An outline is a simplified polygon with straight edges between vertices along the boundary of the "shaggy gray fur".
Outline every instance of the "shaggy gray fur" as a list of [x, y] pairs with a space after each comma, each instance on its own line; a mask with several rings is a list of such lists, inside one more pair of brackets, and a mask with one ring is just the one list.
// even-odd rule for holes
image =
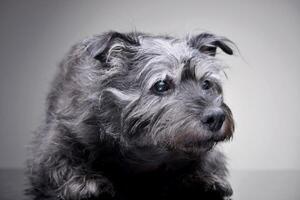
[[231, 43], [228, 39], [211, 34], [205, 33], [180, 39], [167, 36], [157, 36], [141, 33], [127, 33], [109, 32], [83, 40], [75, 45], [60, 64], [59, 70], [47, 99], [47, 110], [45, 122], [36, 133], [32, 148], [33, 156], [28, 162], [28, 175], [31, 185], [26, 192], [35, 199], [44, 200], [64, 199], [68, 200], [91, 199], [172, 199], [197, 195], [202, 199], [222, 199], [231, 196], [232, 190], [226, 179], [227, 171], [223, 154], [214, 147], [217, 143], [231, 138], [234, 128], [231, 111], [223, 101], [221, 81], [224, 76], [224, 65], [216, 57], [217, 47], [228, 54], [232, 54]]

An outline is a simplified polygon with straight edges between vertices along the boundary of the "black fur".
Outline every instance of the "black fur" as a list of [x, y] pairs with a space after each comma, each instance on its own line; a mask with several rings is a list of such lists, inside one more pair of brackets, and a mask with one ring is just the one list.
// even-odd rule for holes
[[[86, 39], [74, 46], [62, 62], [47, 99], [47, 110], [45, 122], [35, 134], [32, 149], [32, 157], [28, 161], [28, 177], [31, 184], [25, 192], [35, 200], [45, 200], [114, 199], [118, 200], [151, 199], [228, 199], [233, 192], [226, 178], [227, 171], [223, 154], [214, 148], [218, 142], [231, 138], [234, 127], [231, 112], [223, 101], [220, 82], [216, 78], [223, 70], [215, 58], [217, 46], [228, 54], [232, 54], [232, 50], [227, 44], [230, 40], [206, 33], [189, 38], [179, 39], [168, 36], [154, 36], [141, 33], [125, 33], [109, 32], [104, 34]], [[219, 109], [225, 113], [226, 119], [221, 130], [213, 132], [200, 122], [205, 113], [214, 109]], [[155, 78], [159, 78], [166, 70], [170, 87], [164, 95], [155, 95], [149, 86]], [[212, 82], [212, 89], [202, 91], [201, 84], [204, 79]], [[178, 72], [182, 62], [185, 68], [178, 77], [171, 77], [173, 72]], [[204, 67], [208, 62], [209, 66]]]

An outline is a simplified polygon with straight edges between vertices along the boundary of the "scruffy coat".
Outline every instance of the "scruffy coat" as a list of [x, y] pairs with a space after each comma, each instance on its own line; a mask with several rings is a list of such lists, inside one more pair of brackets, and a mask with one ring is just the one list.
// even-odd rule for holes
[[[234, 128], [231, 112], [223, 101], [221, 82], [224, 65], [216, 57], [217, 47], [229, 54], [233, 53], [228, 39], [208, 33], [204, 33], [180, 39], [169, 36], [157, 36], [141, 33], [120, 33], [112, 31], [83, 40], [74, 46], [61, 63], [47, 99], [46, 119], [35, 135], [32, 147], [32, 158], [28, 160], [28, 175], [30, 183], [26, 193], [36, 200], [118, 199], [122, 200], [147, 199], [222, 199], [231, 196], [232, 192], [230, 185], [226, 180], [227, 171], [223, 154], [215, 148], [217, 143], [231, 138]], [[208, 107], [221, 109], [227, 117], [219, 131], [210, 131], [200, 122]], [[202, 86], [204, 80], [210, 84], [208, 89]], [[161, 92], [157, 85], [162, 83], [165, 91]]]

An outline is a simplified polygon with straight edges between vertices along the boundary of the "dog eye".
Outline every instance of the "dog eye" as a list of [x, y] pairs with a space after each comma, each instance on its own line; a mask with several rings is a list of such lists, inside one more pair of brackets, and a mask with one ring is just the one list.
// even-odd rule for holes
[[209, 90], [212, 86], [212, 82], [208, 80], [205, 80], [203, 81], [201, 86], [203, 90]]
[[170, 85], [167, 81], [161, 80], [157, 82], [152, 86], [151, 90], [156, 94], [160, 95], [164, 94], [167, 91], [171, 89]]

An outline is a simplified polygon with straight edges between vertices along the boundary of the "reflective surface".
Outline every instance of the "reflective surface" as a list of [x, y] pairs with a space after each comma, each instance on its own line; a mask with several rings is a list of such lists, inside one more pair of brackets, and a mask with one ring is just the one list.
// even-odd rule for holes
[[234, 192], [233, 200], [300, 200], [300, 171], [232, 171], [230, 181], [232, 184]]
[[[300, 171], [232, 171], [230, 178], [234, 191], [233, 200], [270, 200], [300, 200]], [[25, 178], [22, 170], [14, 170], [10, 169], [8, 170], [0, 170], [0, 200], [24, 200], [23, 190], [25, 187]]]

